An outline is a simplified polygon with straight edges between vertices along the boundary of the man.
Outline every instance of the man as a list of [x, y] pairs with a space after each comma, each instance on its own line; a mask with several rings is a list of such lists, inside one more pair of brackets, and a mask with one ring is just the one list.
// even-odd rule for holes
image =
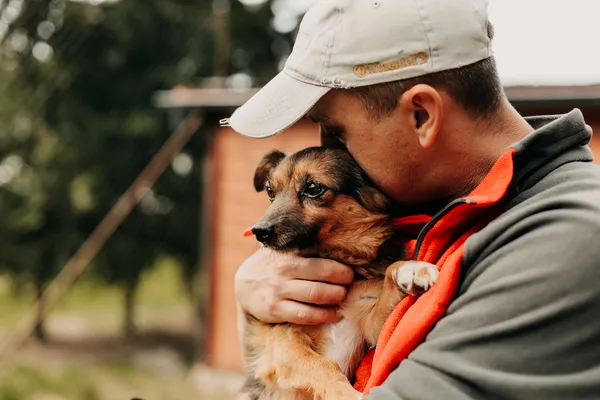
[[[306, 115], [321, 125], [323, 145], [344, 145], [377, 186], [401, 206], [431, 217], [417, 239], [414, 258], [432, 261], [440, 268], [440, 279], [430, 291], [393, 317], [367, 369], [368, 399], [589, 399], [600, 398], [600, 170], [594, 163], [588, 144], [592, 134], [578, 109], [564, 115], [523, 118], [508, 103], [498, 77], [491, 48], [492, 33], [485, 0], [319, 0], [304, 17], [293, 50], [283, 71], [235, 113], [228, 123], [242, 135], [259, 138], [279, 133]], [[303, 259], [262, 249], [241, 264], [234, 286], [239, 306], [264, 322], [323, 323], [337, 321], [336, 305], [346, 296], [344, 287], [354, 276], [349, 268], [330, 260]]]

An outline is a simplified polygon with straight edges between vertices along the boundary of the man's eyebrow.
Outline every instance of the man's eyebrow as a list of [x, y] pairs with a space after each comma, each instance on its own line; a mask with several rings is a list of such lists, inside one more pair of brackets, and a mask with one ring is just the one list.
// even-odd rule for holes
[[306, 118], [313, 122], [318, 123], [330, 123], [332, 122], [327, 116], [313, 113], [311, 113], [310, 112], [306, 114]]

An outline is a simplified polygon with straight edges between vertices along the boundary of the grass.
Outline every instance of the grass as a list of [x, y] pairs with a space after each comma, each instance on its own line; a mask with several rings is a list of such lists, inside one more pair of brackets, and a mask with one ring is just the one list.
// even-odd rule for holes
[[184, 376], [175, 376], [163, 375], [158, 380], [156, 375], [139, 369], [132, 365], [112, 363], [114, 364], [87, 365], [84, 369], [80, 363], [63, 363], [48, 369], [34, 364], [20, 363], [11, 366], [0, 381], [0, 400], [128, 400], [135, 397], [147, 400], [186, 400], [199, 399], [199, 394], [190, 381], [186, 380]]
[[88, 374], [80, 368], [74, 366], [51, 370], [45, 370], [31, 365], [11, 365], [0, 383], [0, 400], [20, 400], [41, 398], [56, 399], [77, 399], [100, 400], [102, 398], [98, 387]]
[[[161, 258], [156, 266], [143, 276], [136, 297], [136, 321], [141, 328], [157, 324], [162, 325], [181, 322], [182, 318], [187, 320], [190, 306], [181, 283], [176, 261], [169, 258]], [[117, 332], [122, 324], [123, 314], [123, 291], [117, 287], [109, 287], [84, 276], [73, 285], [62, 299], [57, 303], [48, 320], [48, 324], [51, 328], [53, 320], [58, 319], [58, 326], [63, 318], [75, 316], [88, 328], [108, 332]], [[34, 304], [35, 300], [32, 289], [27, 287], [16, 293], [12, 289], [11, 281], [5, 276], [0, 276], [0, 329], [10, 329]]]
[[[118, 288], [108, 287], [83, 277], [73, 286], [52, 311], [47, 321], [47, 328], [51, 341], [48, 347], [30, 343], [3, 369], [0, 378], [0, 400], [129, 400], [135, 397], [147, 400], [222, 400], [211, 397], [202, 397], [188, 375], [190, 354], [183, 354], [176, 341], [167, 342], [153, 336], [151, 340], [142, 336], [137, 340], [141, 343], [120, 341], [123, 312], [123, 293]], [[178, 272], [178, 266], [174, 260], [164, 257], [150, 272], [144, 275], [136, 299], [136, 324], [140, 332], [167, 330], [185, 336], [190, 334], [189, 324], [192, 311]], [[30, 289], [15, 294], [7, 277], [0, 277], [0, 330], [7, 333], [35, 301]]]

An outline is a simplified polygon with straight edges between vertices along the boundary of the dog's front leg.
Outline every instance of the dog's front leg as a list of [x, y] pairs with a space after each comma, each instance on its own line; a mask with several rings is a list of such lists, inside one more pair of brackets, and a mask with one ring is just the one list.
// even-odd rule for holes
[[365, 328], [365, 337], [370, 344], [375, 344], [386, 320], [393, 309], [406, 295], [418, 295], [426, 291], [434, 284], [437, 279], [439, 274], [436, 266], [429, 263], [418, 261], [400, 261], [390, 265], [387, 269], [382, 290], [378, 299], [368, 314], [367, 319], [363, 325]]
[[307, 327], [284, 325], [279, 325], [274, 327], [271, 333], [271, 339], [269, 343], [272, 365], [263, 365], [261, 370], [273, 372], [278, 390], [295, 394], [283, 398], [295, 399], [346, 400], [354, 400], [362, 398], [361, 394], [354, 389], [336, 362], [327, 359], [316, 352], [314, 338], [306, 331], [311, 329], [317, 332], [320, 327]]

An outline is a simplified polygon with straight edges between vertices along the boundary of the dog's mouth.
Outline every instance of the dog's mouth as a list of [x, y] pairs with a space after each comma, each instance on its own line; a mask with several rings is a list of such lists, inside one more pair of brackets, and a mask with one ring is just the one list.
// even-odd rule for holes
[[318, 230], [318, 226], [307, 226], [303, 227], [296, 227], [293, 229], [287, 229], [283, 227], [274, 227], [268, 235], [262, 230], [254, 228], [249, 228], [244, 232], [244, 236], [255, 236], [257, 240], [264, 246], [273, 250], [280, 251], [300, 251], [312, 248], [317, 244]]
[[308, 238], [296, 238], [298, 237], [287, 240], [281, 240], [269, 243], [264, 243], [265, 246], [274, 250], [281, 251], [300, 251], [308, 249], [314, 247], [314, 243], [315, 241]]
[[285, 233], [280, 234], [274, 239], [263, 242], [263, 245], [274, 250], [283, 251], [300, 251], [314, 247], [317, 241], [316, 239], [316, 235], [306, 234], [299, 235], [296, 233], [293, 234]]

